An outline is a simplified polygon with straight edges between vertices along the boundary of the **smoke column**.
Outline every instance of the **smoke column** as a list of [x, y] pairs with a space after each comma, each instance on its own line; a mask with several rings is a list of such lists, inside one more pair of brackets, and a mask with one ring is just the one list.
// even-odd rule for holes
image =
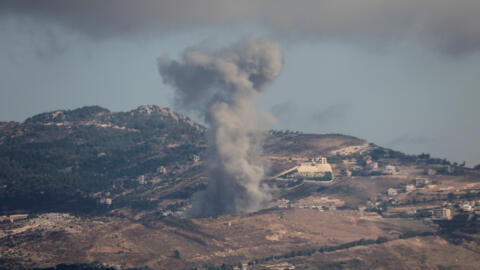
[[254, 102], [257, 95], [265, 90], [266, 86], [277, 78], [283, 65], [283, 57], [277, 43], [265, 38], [246, 38], [227, 48], [219, 50], [197, 47], [186, 49], [179, 61], [162, 58], [158, 61], [159, 72], [165, 83], [171, 85], [175, 90], [176, 103], [184, 109], [200, 113], [209, 126], [208, 135], [209, 144], [207, 165], [209, 170], [209, 183], [207, 189], [194, 195], [192, 208], [186, 215], [194, 217], [200, 217], [256, 211], [266, 206], [270, 198], [268, 191], [260, 184], [265, 172], [260, 157], [265, 128], [272, 120], [271, 116], [264, 112], [257, 111]]

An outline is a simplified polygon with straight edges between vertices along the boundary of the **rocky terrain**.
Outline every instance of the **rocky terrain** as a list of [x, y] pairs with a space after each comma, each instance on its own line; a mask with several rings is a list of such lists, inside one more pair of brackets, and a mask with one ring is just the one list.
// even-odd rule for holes
[[[129, 112], [114, 113], [99, 107], [86, 107], [70, 111], [57, 111], [38, 115], [21, 122], [0, 123], [0, 269], [22, 269], [56, 267], [85, 267], [76, 269], [130, 268], [163, 269], [480, 269], [480, 170], [425, 155], [408, 155], [349, 136], [337, 134], [306, 134], [290, 131], [271, 131], [266, 134], [263, 158], [269, 170], [263, 182], [272, 189], [272, 202], [268, 208], [255, 213], [205, 218], [184, 218], [184, 211], [190, 207], [192, 194], [205, 188], [209, 178], [205, 168], [206, 129], [172, 110], [155, 106], [142, 106]], [[299, 164], [318, 156], [326, 157], [333, 169], [333, 180], [325, 181], [279, 177]]]

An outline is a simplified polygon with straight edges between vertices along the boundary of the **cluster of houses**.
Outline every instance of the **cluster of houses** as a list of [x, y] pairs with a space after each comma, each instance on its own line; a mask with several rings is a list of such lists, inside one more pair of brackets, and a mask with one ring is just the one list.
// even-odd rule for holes
[[[407, 215], [420, 217], [427, 218], [435, 220], [442, 220], [440, 219], [450, 220], [454, 215], [456, 213], [462, 212], [471, 214], [480, 215], [480, 200], [461, 200], [453, 202], [443, 202], [442, 205], [432, 207], [417, 209], [413, 208], [406, 212]], [[429, 179], [425, 178], [414, 178], [411, 184], [408, 184], [403, 187], [399, 188], [389, 188], [386, 193], [390, 198], [393, 205], [398, 204], [398, 201], [394, 198], [401, 193], [406, 192], [406, 193], [414, 191], [414, 190], [426, 187], [433, 187]], [[374, 207], [378, 205], [371, 205]], [[379, 205], [382, 203], [376, 203]]]
[[180, 208], [182, 209], [172, 211], [172, 210], [163, 209], [161, 212], [162, 217], [163, 216], [176, 217], [184, 217], [185, 213], [185, 211], [189, 208], [185, 207]]
[[106, 193], [100, 192], [99, 192], [92, 194], [91, 197], [97, 199], [97, 201], [101, 204], [103, 204], [109, 206], [112, 204], [112, 200], [113, 199], [109, 198], [111, 194], [109, 193], [111, 192], [104, 192]]
[[329, 210], [331, 211], [335, 210], [339, 207], [344, 205], [343, 201], [337, 199], [333, 199], [326, 197], [310, 197], [294, 202], [290, 202], [290, 200], [283, 198], [277, 200], [277, 208], [296, 208], [311, 209], [315, 209], [321, 211], [325, 211]]
[[480, 200], [472, 201], [461, 201], [454, 203], [448, 203], [439, 207], [430, 209], [426, 209], [416, 210], [415, 213], [416, 215], [435, 220], [445, 219], [448, 220], [452, 219], [455, 212], [459, 213], [463, 212], [464, 213], [471, 214], [480, 215]]
[[429, 185], [430, 184], [430, 180], [426, 178], [415, 178], [412, 180], [412, 184], [406, 184], [404, 187], [400, 188], [389, 188], [387, 191], [387, 195], [391, 197], [396, 196], [400, 193], [404, 192], [408, 193], [414, 191], [418, 188], [423, 188]]
[[346, 176], [367, 175], [397, 175], [400, 170], [396, 166], [389, 164], [382, 166], [378, 162], [373, 160], [370, 156], [365, 156], [362, 162], [364, 162], [364, 166], [360, 166], [355, 158], [343, 160], [343, 165], [348, 168], [342, 171], [342, 175]]
[[445, 166], [437, 166], [433, 168], [429, 168], [425, 169], [424, 174], [427, 175], [432, 176], [440, 174], [444, 174], [449, 175], [455, 174], [456, 171], [455, 166], [447, 165]]
[[[148, 183], [156, 184], [162, 181], [162, 178], [158, 177], [146, 176], [142, 174], [143, 175], [139, 175], [135, 180], [141, 185], [144, 185]], [[157, 174], [163, 176], [167, 175], [167, 169], [163, 166], [161, 166], [156, 169]], [[192, 158], [193, 162], [197, 162], [201, 159], [197, 156], [195, 154]]]

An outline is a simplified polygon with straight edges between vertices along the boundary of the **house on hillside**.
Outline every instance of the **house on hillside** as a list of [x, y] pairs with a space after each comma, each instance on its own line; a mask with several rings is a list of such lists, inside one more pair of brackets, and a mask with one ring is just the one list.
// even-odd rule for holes
[[28, 214], [12, 214], [14, 215], [4, 216], [0, 216], [0, 223], [4, 222], [8, 222], [13, 223], [16, 221], [26, 219], [28, 218]]
[[397, 168], [395, 166], [391, 165], [387, 165], [386, 167], [385, 165], [385, 172], [388, 174], [392, 174], [392, 175], [397, 173]]
[[159, 166], [161, 167], [157, 168], [157, 173], [164, 175], [168, 174], [167, 173], [167, 169], [163, 166]]
[[331, 166], [325, 157], [316, 157], [318, 158], [313, 158], [307, 162], [304, 162], [297, 166], [288, 170], [284, 171], [282, 175], [278, 175], [277, 177], [280, 177], [292, 179], [299, 179], [317, 181], [328, 181], [333, 180], [333, 171]]
[[405, 187], [405, 191], [407, 192], [411, 192], [415, 190], [416, 190], [416, 189], [415, 185], [409, 184], [408, 183]]
[[290, 207], [290, 201], [284, 198], [280, 198], [282, 199], [277, 200], [277, 206], [280, 208], [286, 208]]
[[388, 196], [394, 196], [398, 195], [398, 191], [397, 190], [393, 188], [389, 188], [387, 191]]
[[462, 206], [461, 204], [461, 209], [466, 212], [472, 212], [474, 209], [471, 204], [470, 204], [467, 202], [465, 202]]
[[432, 212], [432, 218], [437, 219], [445, 219], [450, 220], [452, 217], [451, 210], [447, 208], [439, 208], [437, 209], [433, 209]]
[[112, 203], [112, 199], [110, 198], [101, 198], [100, 201], [101, 204], [107, 204], [105, 205], [110, 206]]
[[312, 178], [317, 178], [326, 176], [328, 174], [333, 175], [333, 171], [331, 165], [326, 161], [328, 160], [324, 157], [316, 157], [318, 158], [313, 158], [308, 162], [303, 163], [298, 166], [297, 171], [297, 175], [301, 177]]
[[418, 187], [423, 187], [431, 182], [426, 178], [414, 178], [413, 181], [415, 186]]
[[323, 174], [326, 172], [332, 172], [332, 169], [330, 165], [325, 157], [318, 157], [320, 158], [315, 158], [311, 159], [311, 161], [303, 163], [297, 168], [299, 174], [305, 176], [311, 176], [319, 174]]
[[143, 185], [147, 182], [145, 182], [145, 177], [144, 175], [140, 175], [137, 179], [137, 182], [142, 185]]

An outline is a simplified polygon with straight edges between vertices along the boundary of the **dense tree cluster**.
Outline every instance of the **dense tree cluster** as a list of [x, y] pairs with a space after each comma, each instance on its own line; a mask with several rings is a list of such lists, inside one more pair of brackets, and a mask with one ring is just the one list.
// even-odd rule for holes
[[[4, 135], [0, 147], [0, 212], [8, 212], [14, 210], [39, 211], [55, 211], [89, 213], [105, 210], [105, 206], [89, 195], [96, 192], [110, 190], [116, 183], [117, 187], [134, 188], [138, 183], [132, 180], [143, 174], [155, 173], [158, 167], [189, 161], [192, 155], [204, 150], [199, 145], [204, 143], [204, 130], [193, 125], [184, 118], [177, 118], [159, 113], [146, 114], [136, 110], [125, 113], [112, 113], [96, 105], [75, 110], [40, 114], [16, 125], [0, 125], [0, 134]], [[144, 206], [145, 201], [131, 200], [137, 207]], [[125, 200], [115, 203], [119, 206], [125, 205]]]

